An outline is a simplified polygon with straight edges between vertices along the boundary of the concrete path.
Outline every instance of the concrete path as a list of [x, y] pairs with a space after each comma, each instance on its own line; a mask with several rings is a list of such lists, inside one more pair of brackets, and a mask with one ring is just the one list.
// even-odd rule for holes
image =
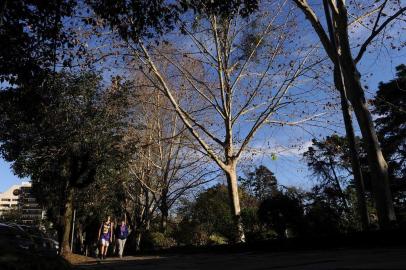
[[184, 255], [158, 256], [132, 257], [126, 257], [122, 260], [114, 258], [108, 259], [101, 262], [78, 266], [74, 269], [95, 269], [128, 270], [132, 269], [137, 270], [158, 270], [162, 269], [175, 270], [192, 270], [196, 269], [219, 270], [238, 270], [242, 269], [261, 270], [269, 269], [300, 270], [358, 270], [365, 269], [384, 270], [399, 269], [406, 270], [406, 248], [373, 248], [369, 249], [342, 249], [322, 251], [280, 252], [268, 252], [260, 253], [256, 252], [225, 254], [206, 254]]

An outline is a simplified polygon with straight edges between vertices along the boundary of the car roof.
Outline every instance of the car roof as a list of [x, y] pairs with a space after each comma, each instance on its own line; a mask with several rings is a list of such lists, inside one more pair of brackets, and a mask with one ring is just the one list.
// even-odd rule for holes
[[0, 223], [0, 233], [8, 233], [6, 232], [11, 233], [9, 232], [16, 233], [23, 233], [23, 231], [22, 230], [17, 228], [13, 226], [8, 225], [10, 224]]

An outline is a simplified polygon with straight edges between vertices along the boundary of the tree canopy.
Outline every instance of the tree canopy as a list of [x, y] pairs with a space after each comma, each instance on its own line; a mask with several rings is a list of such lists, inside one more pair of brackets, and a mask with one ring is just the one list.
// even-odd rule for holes
[[39, 76], [43, 77], [45, 72], [54, 71], [56, 65], [62, 63], [67, 56], [60, 51], [74, 46], [72, 34], [64, 31], [64, 19], [73, 15], [76, 2], [72, 0], [42, 1], [19, 1], [2, 1], [0, 8], [0, 81], [13, 85], [30, 84], [37, 82]]

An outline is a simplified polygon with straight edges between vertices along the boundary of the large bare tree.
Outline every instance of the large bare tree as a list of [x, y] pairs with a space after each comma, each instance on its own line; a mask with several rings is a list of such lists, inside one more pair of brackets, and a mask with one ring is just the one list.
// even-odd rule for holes
[[[287, 5], [287, 1], [269, 1], [258, 12], [245, 19], [236, 15], [231, 16], [217, 15], [202, 15], [190, 20], [190, 14], [185, 15], [181, 23], [180, 31], [169, 33], [163, 43], [171, 43], [170, 46], [159, 46], [144, 39], [129, 45], [143, 68], [141, 70], [145, 77], [166, 96], [183, 125], [199, 144], [201, 152], [213, 160], [224, 173], [227, 180], [232, 212], [235, 219], [237, 241], [245, 241], [244, 233], [241, 221], [237, 177], [237, 164], [256, 133], [265, 124], [289, 123], [292, 119], [292, 115], [286, 113], [286, 107], [294, 104], [295, 97], [289, 93], [299, 83], [298, 78], [314, 63], [310, 62], [313, 46], [296, 51], [291, 45], [297, 37], [296, 26], [291, 6]], [[201, 68], [189, 69], [190, 62], [196, 63]], [[185, 93], [188, 98], [179, 100], [179, 92]]]

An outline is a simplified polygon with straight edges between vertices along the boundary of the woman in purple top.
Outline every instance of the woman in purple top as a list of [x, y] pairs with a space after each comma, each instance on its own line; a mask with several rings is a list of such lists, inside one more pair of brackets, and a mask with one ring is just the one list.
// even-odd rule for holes
[[109, 244], [112, 242], [113, 232], [113, 224], [110, 219], [110, 215], [109, 217], [108, 215], [106, 221], [102, 223], [100, 227], [99, 232], [100, 252], [100, 258], [105, 260], [107, 252]]

